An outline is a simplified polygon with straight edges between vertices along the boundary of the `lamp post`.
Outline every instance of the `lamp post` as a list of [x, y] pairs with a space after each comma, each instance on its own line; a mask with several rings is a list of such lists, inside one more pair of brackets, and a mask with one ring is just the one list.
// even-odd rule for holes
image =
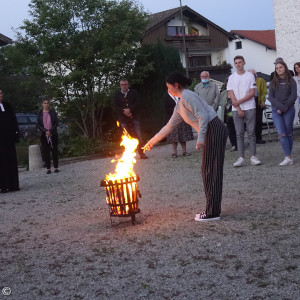
[[188, 66], [188, 59], [186, 51], [185, 36], [184, 27], [185, 29], [183, 19], [182, 5], [181, 0], [179, 0], [180, 4], [181, 19], [182, 23], [183, 42], [184, 54], [186, 65], [186, 76], [189, 77]]

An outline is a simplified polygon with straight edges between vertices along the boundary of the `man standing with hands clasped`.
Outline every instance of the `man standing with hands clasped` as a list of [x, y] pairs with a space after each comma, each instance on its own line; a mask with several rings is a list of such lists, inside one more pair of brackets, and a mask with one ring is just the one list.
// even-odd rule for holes
[[256, 115], [256, 106], [254, 97], [255, 93], [255, 79], [252, 73], [249, 72], [244, 69], [245, 64], [246, 64], [243, 56], [236, 56], [234, 59], [234, 63], [236, 70], [229, 78], [227, 88], [228, 92], [228, 96], [232, 101], [232, 111], [233, 117], [237, 138], [237, 143], [239, 158], [233, 165], [235, 167], [243, 166], [244, 162], [244, 136], [245, 128], [244, 123], [246, 123], [246, 128], [249, 141], [250, 154], [251, 156], [250, 160], [252, 165], [258, 165], [262, 163], [256, 156], [256, 139], [255, 135]]
[[137, 138], [139, 142], [137, 150], [139, 154], [141, 159], [147, 159], [148, 157], [144, 154], [142, 148], [141, 150], [142, 144], [142, 138], [140, 126], [139, 114], [138, 110], [140, 103], [140, 98], [138, 92], [132, 89], [129, 89], [129, 83], [127, 79], [124, 78], [120, 80], [120, 86], [121, 90], [115, 95], [114, 102], [114, 107], [118, 115], [118, 117], [121, 127], [126, 129], [126, 130], [132, 137]]

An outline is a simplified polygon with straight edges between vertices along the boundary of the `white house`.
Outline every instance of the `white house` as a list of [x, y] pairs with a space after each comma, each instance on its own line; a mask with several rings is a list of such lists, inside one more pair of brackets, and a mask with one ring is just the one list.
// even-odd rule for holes
[[259, 72], [269, 75], [274, 71], [274, 62], [277, 57], [275, 34], [275, 30], [232, 30], [229, 32], [233, 34], [237, 38], [229, 42], [229, 48], [230, 62], [233, 66], [233, 71], [235, 71], [234, 67], [233, 60], [236, 55], [242, 55], [245, 59], [246, 63], [245, 68], [248, 69], [254, 69]]

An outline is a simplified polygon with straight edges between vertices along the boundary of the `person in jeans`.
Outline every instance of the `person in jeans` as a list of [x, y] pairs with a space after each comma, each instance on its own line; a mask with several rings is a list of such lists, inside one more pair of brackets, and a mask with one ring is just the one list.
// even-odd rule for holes
[[293, 123], [295, 115], [295, 109], [294, 105], [297, 98], [297, 86], [295, 81], [292, 77], [284, 61], [276, 62], [275, 68], [275, 72], [274, 77], [269, 86], [269, 100], [272, 106], [272, 116], [274, 125], [278, 134], [279, 139], [283, 150], [285, 155], [285, 159], [279, 164], [280, 166], [293, 165], [293, 160], [291, 155], [293, 144]]
[[234, 63], [236, 70], [233, 74], [229, 76], [227, 87], [228, 92], [228, 96], [232, 101], [232, 112], [237, 138], [237, 145], [239, 157], [237, 161], [232, 165], [235, 167], [243, 166], [244, 162], [244, 154], [245, 150], [244, 145], [244, 141], [245, 123], [249, 142], [250, 153], [251, 157], [250, 160], [252, 165], [258, 165], [262, 163], [256, 156], [256, 140], [255, 136], [256, 114], [256, 108], [254, 96], [255, 92], [255, 78], [252, 73], [249, 72], [244, 69], [245, 63], [243, 56], [236, 56], [234, 59]]
[[223, 180], [223, 169], [226, 144], [228, 133], [225, 125], [217, 116], [216, 111], [194, 92], [186, 88], [193, 81], [179, 72], [173, 72], [166, 77], [166, 84], [168, 89], [168, 93], [172, 95], [177, 102], [172, 115], [168, 123], [151, 139], [147, 143], [143, 148], [146, 150], [152, 150], [153, 146], [165, 137], [183, 121], [192, 126], [197, 131], [198, 135], [196, 146], [197, 151], [203, 149], [202, 160], [202, 175], [206, 199], [206, 210], [202, 213], [196, 215], [194, 220], [200, 222], [220, 220]]
[[138, 108], [140, 104], [140, 98], [138, 92], [132, 89], [129, 89], [129, 83], [127, 79], [124, 78], [120, 80], [120, 86], [121, 90], [115, 95], [114, 100], [114, 108], [118, 115], [118, 119], [122, 128], [125, 128], [128, 133], [133, 137], [138, 139], [139, 141], [137, 150], [139, 154], [141, 159], [146, 159], [148, 158], [143, 152], [141, 148], [142, 142], [142, 136], [141, 132]]
[[51, 165], [50, 152], [52, 152], [53, 164], [55, 173], [59, 173], [58, 166], [58, 132], [57, 134], [58, 119], [57, 115], [54, 109], [50, 109], [50, 103], [49, 99], [44, 99], [42, 103], [43, 109], [38, 112], [37, 116], [37, 120], [36, 127], [40, 130], [41, 134], [40, 139], [42, 147], [42, 150], [47, 170], [47, 174], [51, 174]]

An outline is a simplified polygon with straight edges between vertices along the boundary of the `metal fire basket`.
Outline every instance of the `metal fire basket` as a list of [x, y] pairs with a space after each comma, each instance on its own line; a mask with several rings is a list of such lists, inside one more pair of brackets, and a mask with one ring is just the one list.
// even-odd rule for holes
[[138, 175], [133, 176], [135, 177], [129, 177], [124, 179], [116, 180], [102, 180], [100, 185], [105, 188], [106, 194], [106, 200], [108, 204], [109, 208], [109, 212], [110, 218], [112, 223], [111, 217], [131, 217], [132, 225], [134, 225], [135, 221], [135, 215], [141, 211], [138, 207], [139, 197], [142, 198], [137, 186], [137, 183], [140, 179]]

